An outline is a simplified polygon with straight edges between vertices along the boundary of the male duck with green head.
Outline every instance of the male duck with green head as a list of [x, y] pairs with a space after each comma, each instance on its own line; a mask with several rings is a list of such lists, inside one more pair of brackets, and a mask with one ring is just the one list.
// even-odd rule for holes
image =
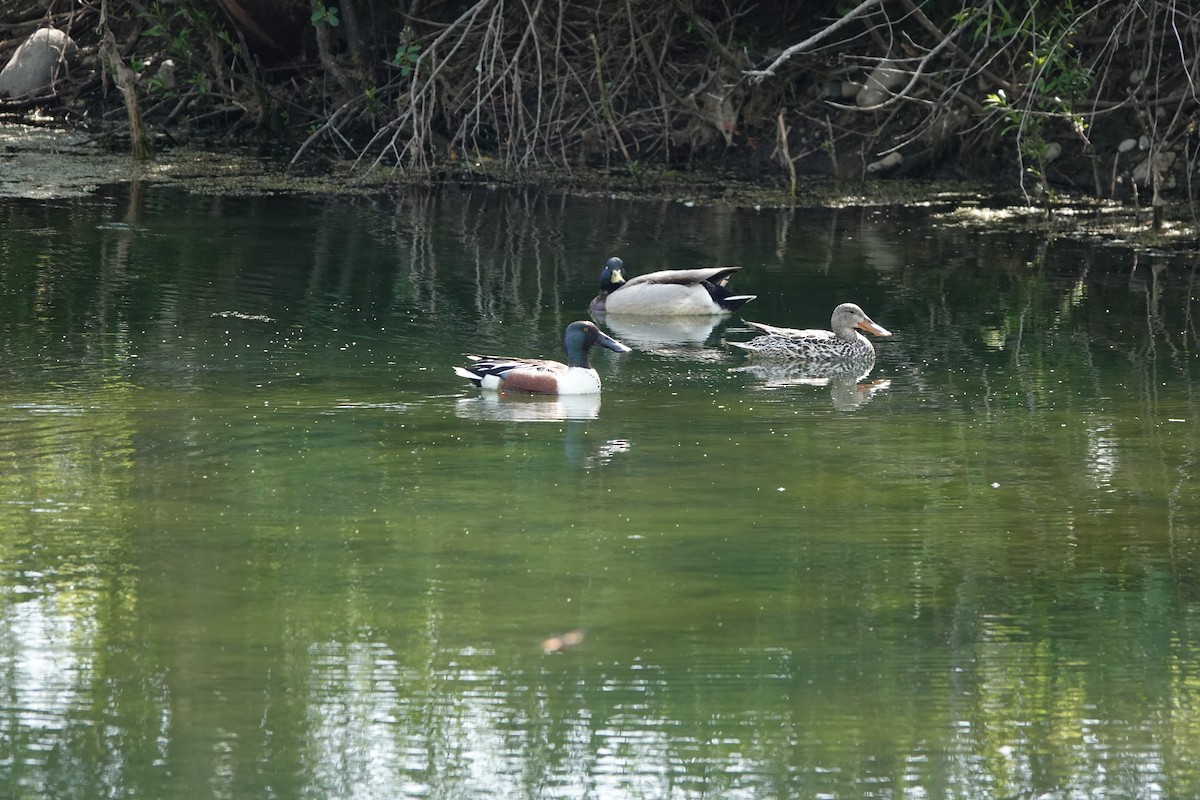
[[630, 352], [631, 348], [608, 336], [590, 321], [575, 321], [568, 326], [564, 334], [564, 346], [567, 356], [567, 364], [556, 361], [493, 356], [467, 355], [472, 363], [465, 367], [454, 367], [455, 373], [483, 389], [553, 395], [578, 395], [599, 393], [601, 389], [600, 376], [590, 364], [588, 356], [591, 347], [599, 345], [615, 352]]

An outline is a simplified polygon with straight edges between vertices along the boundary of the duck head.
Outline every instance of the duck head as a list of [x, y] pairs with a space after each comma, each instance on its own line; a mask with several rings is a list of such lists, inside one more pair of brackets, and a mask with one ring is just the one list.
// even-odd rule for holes
[[626, 281], [623, 270], [624, 266], [622, 259], [615, 257], [611, 257], [606, 261], [599, 280], [599, 284], [601, 292], [610, 292], [616, 289]]
[[568, 366], [573, 367], [591, 368], [588, 359], [588, 352], [595, 344], [619, 353], [631, 352], [631, 348], [605, 334], [591, 321], [575, 321], [568, 326], [564, 334], [564, 346], [568, 359]]
[[877, 336], [886, 337], [891, 335], [890, 331], [872, 321], [859, 306], [853, 303], [843, 303], [835, 308], [831, 320], [831, 327], [834, 333], [843, 338], [852, 339], [853, 329], [857, 328], [871, 333]]

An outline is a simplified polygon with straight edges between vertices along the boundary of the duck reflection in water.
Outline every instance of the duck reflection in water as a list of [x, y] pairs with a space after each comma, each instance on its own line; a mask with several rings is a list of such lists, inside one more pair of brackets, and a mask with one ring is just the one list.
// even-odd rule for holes
[[873, 363], [864, 370], [844, 367], [806, 368], [800, 365], [774, 364], [752, 364], [735, 368], [734, 372], [745, 372], [763, 383], [763, 388], [773, 389], [799, 385], [829, 387], [833, 408], [838, 411], [853, 411], [868, 403], [876, 393], [887, 389], [892, 381], [885, 379], [867, 380], [874, 367]]
[[588, 437], [587, 422], [598, 419], [601, 404], [600, 395], [568, 395], [548, 396], [490, 393], [459, 399], [456, 405], [456, 417], [463, 419], [517, 423], [563, 423], [564, 438], [563, 445], [568, 462], [589, 469], [606, 465], [617, 455], [631, 450], [631, 443], [624, 439], [612, 439], [595, 442]]
[[661, 317], [609, 314], [592, 314], [596, 322], [606, 327], [622, 340], [641, 351], [668, 357], [718, 361], [725, 357], [723, 352], [705, 346], [719, 326], [728, 324], [730, 317], [712, 316], [667, 316]]
[[601, 403], [601, 394], [571, 395], [534, 395], [487, 392], [471, 397], [458, 399], [456, 417], [467, 419], [515, 422], [562, 422], [570, 420], [584, 421], [598, 419]]

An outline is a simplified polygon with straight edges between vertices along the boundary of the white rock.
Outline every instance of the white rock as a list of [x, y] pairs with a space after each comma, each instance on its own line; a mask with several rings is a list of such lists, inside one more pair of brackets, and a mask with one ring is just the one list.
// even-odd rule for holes
[[1138, 146], [1139, 150], [1144, 151], [1148, 150], [1150, 146], [1150, 141], [1148, 136], [1142, 135], [1138, 141]]
[[[1159, 172], [1163, 179], [1162, 188], [1172, 188], [1174, 178], [1168, 174], [1177, 159], [1177, 154], [1171, 151], [1159, 152], [1157, 158]], [[1148, 185], [1150, 179], [1151, 163], [1151, 157], [1146, 157], [1134, 169], [1131, 176], [1134, 182], [1140, 185]]]
[[826, 97], [834, 99], [842, 100], [854, 98], [862, 88], [861, 84], [853, 81], [832, 79], [828, 84], [826, 91]]
[[156, 74], [164, 89], [175, 89], [177, 85], [175, 70], [176, 72], [176, 63], [171, 59], [165, 59], [159, 66]]
[[1118, 147], [1118, 152], [1121, 153], [1129, 152], [1138, 146], [1138, 140], [1133, 138], [1127, 138], [1120, 143]]
[[863, 86], [857, 93], [856, 102], [859, 107], [869, 107], [878, 105], [892, 96], [892, 90], [902, 85], [907, 80], [907, 73], [897, 68], [893, 61], [883, 60], [872, 71], [868, 76]]
[[67, 62], [77, 51], [77, 45], [65, 32], [52, 28], [41, 28], [29, 36], [18, 48], [0, 73], [0, 96], [19, 97], [49, 93], [54, 81], [64, 74]]
[[883, 158], [871, 163], [867, 167], [867, 172], [871, 174], [888, 171], [898, 166], [903, 163], [903, 156], [898, 152], [892, 152]]

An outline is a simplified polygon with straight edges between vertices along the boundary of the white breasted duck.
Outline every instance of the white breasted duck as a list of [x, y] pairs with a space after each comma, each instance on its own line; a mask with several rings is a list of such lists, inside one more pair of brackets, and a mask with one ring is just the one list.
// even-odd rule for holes
[[671, 316], [693, 316], [729, 314], [756, 297], [754, 295], [735, 295], [726, 287], [730, 277], [741, 268], [734, 266], [659, 271], [627, 279], [624, 274], [624, 264], [620, 258], [612, 257], [607, 260], [600, 276], [600, 293], [591, 302], [589, 309], [596, 316], [611, 314]]
[[745, 342], [729, 342], [761, 358], [810, 363], [874, 363], [875, 352], [871, 342], [855, 329], [861, 329], [882, 337], [891, 336], [890, 332], [870, 319], [859, 306], [852, 303], [843, 303], [835, 308], [831, 320], [832, 330], [782, 328], [754, 322], [745, 322], [763, 334]]
[[468, 367], [454, 367], [455, 373], [484, 389], [500, 391], [518, 391], [536, 394], [563, 395], [595, 394], [601, 392], [600, 374], [589, 364], [588, 351], [595, 344], [617, 352], [630, 352], [631, 348], [608, 336], [590, 321], [575, 321], [567, 327], [564, 334], [564, 346], [567, 356], [567, 364], [558, 361], [491, 356], [467, 355], [472, 362]]

